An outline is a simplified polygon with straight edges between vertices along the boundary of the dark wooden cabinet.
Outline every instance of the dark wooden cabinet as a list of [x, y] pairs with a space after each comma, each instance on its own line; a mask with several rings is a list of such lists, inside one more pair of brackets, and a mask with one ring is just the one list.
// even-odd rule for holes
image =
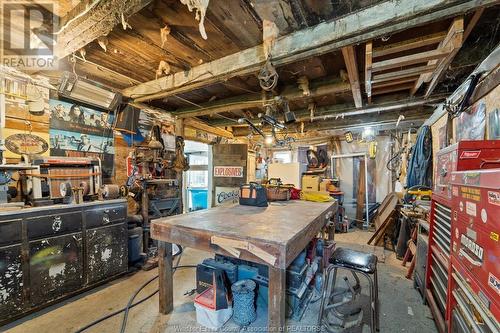
[[128, 264], [128, 255], [127, 248], [122, 245], [122, 239], [128, 239], [127, 227], [122, 224], [117, 224], [105, 227], [92, 229], [86, 231], [87, 250], [87, 261], [86, 265], [87, 279], [87, 284], [92, 284], [120, 273], [127, 270]]
[[91, 202], [78, 205], [61, 205], [32, 208], [0, 213], [0, 326], [26, 314], [109, 280], [127, 271], [128, 245], [126, 218], [127, 206], [125, 200], [112, 200]]

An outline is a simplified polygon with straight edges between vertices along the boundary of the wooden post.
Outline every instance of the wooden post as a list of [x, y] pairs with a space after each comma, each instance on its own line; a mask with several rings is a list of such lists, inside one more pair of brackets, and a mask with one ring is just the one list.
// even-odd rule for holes
[[286, 307], [285, 299], [286, 295], [286, 273], [285, 269], [280, 269], [273, 266], [269, 266], [269, 280], [268, 323], [269, 332], [284, 332]]
[[161, 241], [158, 241], [158, 259], [159, 281], [159, 312], [162, 314], [167, 314], [173, 311], [173, 284], [172, 251], [172, 245], [173, 244]]

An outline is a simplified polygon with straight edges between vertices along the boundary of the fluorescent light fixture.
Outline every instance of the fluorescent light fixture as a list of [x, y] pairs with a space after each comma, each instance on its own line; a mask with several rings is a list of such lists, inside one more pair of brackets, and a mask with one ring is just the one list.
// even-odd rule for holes
[[106, 110], [114, 110], [121, 101], [121, 94], [102, 87], [97, 83], [91, 81], [78, 76], [76, 74], [69, 72], [64, 72], [62, 78], [61, 84], [58, 91], [59, 95], [65, 98], [80, 102]]

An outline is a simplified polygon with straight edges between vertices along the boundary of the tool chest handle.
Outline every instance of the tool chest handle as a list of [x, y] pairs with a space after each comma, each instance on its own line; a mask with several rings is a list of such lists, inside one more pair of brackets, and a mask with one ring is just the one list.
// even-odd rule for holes
[[500, 159], [482, 159], [480, 166], [480, 169], [482, 169], [484, 165], [491, 164], [499, 164], [500, 166]]

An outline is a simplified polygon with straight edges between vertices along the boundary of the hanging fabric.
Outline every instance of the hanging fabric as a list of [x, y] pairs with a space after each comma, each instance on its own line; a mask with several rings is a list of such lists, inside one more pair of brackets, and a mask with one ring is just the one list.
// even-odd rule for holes
[[412, 149], [410, 161], [408, 165], [407, 176], [407, 180], [406, 189], [416, 185], [423, 185], [432, 187], [432, 136], [430, 126], [424, 126], [419, 130], [416, 142]]

